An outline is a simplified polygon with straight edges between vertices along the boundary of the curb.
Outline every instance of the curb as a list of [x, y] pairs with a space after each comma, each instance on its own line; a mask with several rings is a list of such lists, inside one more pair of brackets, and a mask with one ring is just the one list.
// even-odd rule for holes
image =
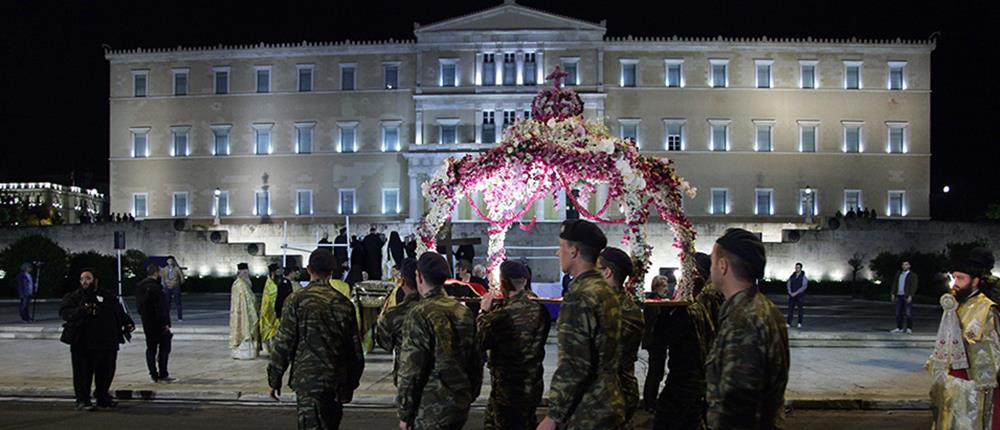
[[[295, 404], [294, 394], [286, 393], [282, 395], [280, 403], [275, 402], [263, 392], [158, 390], [125, 390], [114, 390], [115, 397], [120, 400], [189, 402], [204, 403], [225, 403], [286, 405], [291, 406]], [[786, 399], [786, 407], [797, 410], [930, 410], [930, 399], [901, 399], [811, 398], [809, 399]], [[74, 399], [74, 393], [69, 389], [42, 388], [0, 387], [0, 398], [13, 399], [21, 398], [50, 399]], [[395, 394], [372, 394], [370, 395], [356, 395], [351, 403], [344, 405], [349, 408], [394, 408]], [[473, 408], [485, 408], [487, 398], [481, 395], [473, 404]], [[540, 407], [546, 407], [545, 399]]]

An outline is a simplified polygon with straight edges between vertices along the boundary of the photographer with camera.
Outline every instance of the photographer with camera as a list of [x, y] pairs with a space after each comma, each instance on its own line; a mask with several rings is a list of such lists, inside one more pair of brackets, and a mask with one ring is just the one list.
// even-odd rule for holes
[[96, 409], [91, 402], [90, 389], [93, 382], [97, 406], [101, 408], [112, 408], [118, 404], [111, 397], [109, 389], [115, 373], [118, 349], [120, 344], [131, 338], [131, 333], [135, 328], [133, 320], [127, 315], [114, 294], [106, 290], [100, 289], [96, 277], [92, 269], [84, 269], [79, 276], [80, 288], [66, 295], [63, 299], [59, 312], [60, 316], [66, 321], [61, 339], [63, 342], [71, 345], [71, 361], [77, 410], [92, 411]]

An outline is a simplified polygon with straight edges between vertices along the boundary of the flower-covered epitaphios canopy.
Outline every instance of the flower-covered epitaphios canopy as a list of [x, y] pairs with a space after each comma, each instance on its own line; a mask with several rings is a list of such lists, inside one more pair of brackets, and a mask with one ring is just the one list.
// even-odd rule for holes
[[[641, 155], [634, 141], [611, 137], [601, 120], [584, 120], [582, 99], [571, 89], [561, 88], [560, 81], [566, 74], [557, 68], [546, 78], [554, 81], [554, 87], [540, 91], [533, 101], [530, 119], [519, 120], [505, 130], [503, 140], [495, 147], [478, 155], [467, 155], [458, 160], [452, 157], [422, 186], [423, 195], [430, 205], [418, 228], [420, 252], [436, 249], [436, 234], [452, 214], [456, 204], [463, 198], [468, 198], [475, 213], [489, 223], [488, 270], [492, 281], [498, 280], [499, 265], [506, 259], [504, 244], [506, 233], [511, 224], [521, 219], [536, 200], [563, 191], [583, 218], [603, 224], [626, 224], [622, 243], [631, 252], [635, 268], [629, 287], [641, 296], [645, 274], [649, 271], [652, 248], [646, 239], [646, 224], [652, 208], [670, 224], [675, 235], [674, 247], [678, 249], [682, 268], [677, 298], [683, 300], [691, 299], [691, 286], [696, 274], [694, 259], [695, 231], [681, 208], [682, 192], [694, 197], [696, 190], [674, 172], [669, 159]], [[575, 188], [587, 195], [594, 193], [598, 184], [608, 184], [607, 201], [598, 202], [600, 209], [592, 213], [572, 192]], [[621, 206], [624, 217], [616, 220], [606, 216], [613, 200]], [[477, 192], [482, 193], [487, 212], [483, 213], [470, 197]]]

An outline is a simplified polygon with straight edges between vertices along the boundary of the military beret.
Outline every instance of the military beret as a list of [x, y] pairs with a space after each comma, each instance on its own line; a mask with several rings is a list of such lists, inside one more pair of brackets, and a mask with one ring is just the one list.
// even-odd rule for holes
[[280, 265], [276, 263], [273, 263], [268, 265], [268, 270], [269, 272], [273, 272], [277, 270], [281, 267]]
[[764, 270], [766, 263], [765, 249], [760, 239], [755, 234], [743, 229], [737, 228], [730, 228], [715, 242], [723, 249], [747, 262], [751, 269], [754, 280], [761, 279], [764, 274]]
[[239, 270], [248, 270], [248, 264], [246, 263], [238, 263], [237, 268]]
[[510, 260], [507, 260], [502, 263], [500, 267], [501, 276], [509, 280], [522, 279], [528, 280], [531, 276], [526, 266], [518, 262]]
[[702, 279], [706, 280], [710, 279], [711, 267], [711, 257], [707, 254], [701, 252], [697, 252], [694, 256], [696, 267], [698, 272]]
[[604, 233], [594, 224], [585, 220], [567, 220], [562, 223], [559, 237], [564, 240], [578, 242], [590, 247], [601, 250], [607, 246], [607, 239]]
[[614, 271], [618, 274], [628, 277], [632, 276], [634, 268], [631, 258], [625, 251], [615, 247], [607, 247], [601, 252], [600, 257], [609, 264], [614, 266]]
[[990, 273], [995, 263], [995, 259], [991, 250], [984, 247], [976, 247], [969, 251], [967, 255], [962, 256], [955, 258], [951, 265], [951, 272], [960, 272], [968, 274], [973, 277], [980, 276]]

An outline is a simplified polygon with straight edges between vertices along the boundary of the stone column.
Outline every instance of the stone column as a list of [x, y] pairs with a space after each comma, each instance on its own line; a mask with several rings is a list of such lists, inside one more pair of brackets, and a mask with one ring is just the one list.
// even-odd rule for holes
[[414, 141], [416, 145], [423, 145], [423, 111], [419, 109], [415, 111], [415, 132]]
[[418, 222], [422, 214], [421, 202], [422, 198], [419, 178], [419, 174], [412, 172], [409, 175], [409, 216], [407, 220], [409, 222]]
[[524, 79], [523, 80], [524, 60], [524, 51], [517, 51], [515, 55], [516, 55], [516, 80], [515, 85], [519, 86], [523, 85]]

